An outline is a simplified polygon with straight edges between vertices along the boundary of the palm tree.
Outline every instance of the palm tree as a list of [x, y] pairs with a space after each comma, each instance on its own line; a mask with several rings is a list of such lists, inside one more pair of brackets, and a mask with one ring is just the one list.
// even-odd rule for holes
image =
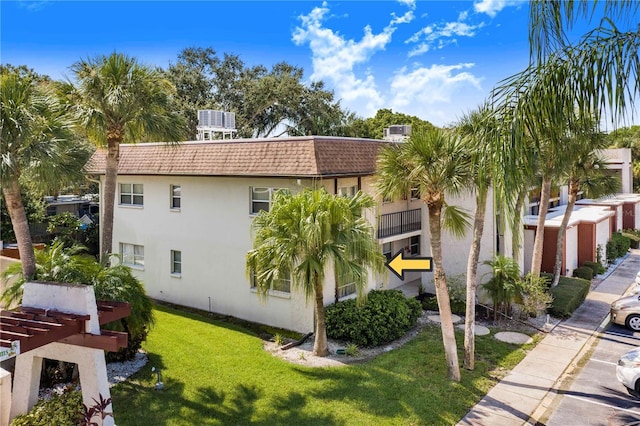
[[521, 290], [519, 286], [519, 281], [521, 277], [518, 263], [512, 258], [500, 255], [497, 255], [493, 260], [484, 262], [487, 265], [491, 267], [493, 276], [484, 286], [488, 293], [494, 304], [494, 321], [497, 321], [499, 313], [503, 312], [508, 316], [512, 302], [516, 299], [521, 297]]
[[[624, 117], [640, 91], [640, 87], [637, 83], [640, 60], [637, 53], [640, 48], [640, 30], [632, 28], [628, 31], [619, 31], [612, 21], [626, 12], [637, 13], [639, 3], [627, 1], [606, 1], [605, 14], [609, 19], [603, 19], [601, 26], [587, 33], [574, 44], [569, 43], [565, 30], [582, 17], [589, 17], [594, 11], [595, 3], [584, 0], [573, 2], [551, 2], [539, 0], [531, 3], [530, 27], [531, 63], [527, 69], [502, 81], [493, 93], [496, 108], [512, 111], [510, 120], [505, 120], [514, 136], [514, 152], [518, 152], [531, 139], [534, 143], [538, 163], [541, 167], [543, 180], [538, 224], [532, 262], [532, 273], [538, 277], [541, 263], [543, 238], [541, 229], [546, 213], [551, 182], [568, 159], [561, 156], [569, 152], [560, 146], [568, 130], [567, 125], [575, 116], [579, 120], [591, 118], [598, 122], [608, 113], [613, 123]], [[503, 168], [508, 175], [515, 173], [515, 177], [506, 178], [507, 185], [500, 189], [504, 193], [516, 193], [514, 185], [520, 172], [512, 163], [505, 162]]]
[[31, 279], [35, 272], [35, 257], [21, 193], [27, 183], [31, 188], [44, 190], [50, 183], [81, 175], [82, 167], [89, 154], [76, 139], [72, 131], [74, 124], [72, 117], [61, 103], [57, 100], [48, 84], [33, 74], [18, 72], [10, 68], [3, 68], [0, 78], [0, 178], [4, 197], [17, 241], [24, 276]]
[[[128, 349], [121, 349], [121, 353], [131, 356], [135, 355], [153, 322], [153, 307], [151, 299], [146, 295], [144, 286], [131, 272], [129, 267], [122, 265], [107, 266], [103, 263], [98, 262], [95, 257], [85, 253], [85, 248], [81, 246], [65, 247], [62, 241], [56, 241], [52, 245], [35, 253], [36, 267], [33, 279], [46, 282], [79, 283], [93, 286], [97, 300], [124, 301], [131, 304], [131, 313], [127, 318], [108, 324], [103, 328], [119, 331], [126, 331], [129, 335]], [[27, 280], [18, 264], [10, 264], [0, 277], [5, 282], [13, 281], [0, 296], [0, 300], [8, 306], [21, 303], [23, 286]]]
[[466, 299], [464, 353], [463, 367], [470, 370], [475, 368], [475, 313], [477, 282], [477, 272], [484, 225], [488, 194], [492, 181], [492, 162], [491, 147], [496, 136], [497, 124], [489, 106], [486, 104], [462, 117], [457, 126], [457, 131], [464, 137], [472, 156], [472, 184], [476, 193], [476, 207], [473, 224], [473, 237], [468, 259], [466, 278]]
[[597, 198], [615, 193], [620, 187], [620, 181], [615, 177], [606, 173], [606, 161], [602, 156], [600, 150], [607, 148], [610, 143], [604, 134], [596, 130], [597, 124], [591, 119], [577, 120], [574, 124], [575, 130], [567, 137], [565, 148], [572, 153], [572, 157], [564, 169], [563, 177], [568, 180], [568, 202], [558, 232], [556, 254], [552, 287], [558, 284], [561, 272], [564, 237], [569, 220], [577, 200], [578, 192], [582, 190], [585, 196], [589, 198]]
[[385, 259], [380, 250], [371, 225], [363, 216], [363, 211], [374, 206], [373, 198], [359, 191], [353, 198], [335, 196], [321, 190], [305, 190], [295, 195], [285, 191], [277, 191], [270, 212], [263, 211], [254, 220], [252, 226], [255, 233], [253, 248], [247, 255], [247, 273], [254, 278], [260, 294], [264, 295], [281, 280], [291, 278], [292, 287], [302, 290], [309, 299], [314, 297], [315, 327], [314, 355], [327, 356], [328, 349], [324, 311], [323, 288], [326, 268], [332, 263], [337, 276], [351, 275], [356, 285], [358, 298], [362, 299], [370, 268], [375, 272], [383, 272]]
[[113, 53], [108, 56], [98, 56], [75, 63], [70, 67], [76, 78], [76, 87], [68, 82], [64, 88], [71, 102], [77, 104], [80, 121], [91, 141], [100, 146], [107, 146], [106, 169], [102, 203], [101, 258], [112, 251], [113, 218], [119, 155], [119, 144], [124, 143], [163, 141], [176, 142], [186, 136], [186, 125], [183, 118], [171, 110], [172, 99], [175, 89], [167, 79], [163, 78], [161, 72], [138, 63], [136, 59], [119, 53]]
[[427, 206], [429, 215], [429, 231], [431, 254], [433, 259], [436, 294], [439, 309], [448, 376], [451, 380], [460, 381], [460, 375], [450, 301], [443, 261], [441, 237], [443, 226], [457, 236], [463, 235], [468, 222], [469, 215], [457, 207], [447, 204], [446, 195], [458, 195], [467, 189], [472, 175], [472, 170], [469, 152], [461, 138], [437, 128], [430, 129], [420, 129], [412, 134], [409, 141], [384, 148], [379, 155], [378, 164], [377, 188], [382, 196], [398, 199], [409, 192], [411, 188], [418, 188], [421, 198]]

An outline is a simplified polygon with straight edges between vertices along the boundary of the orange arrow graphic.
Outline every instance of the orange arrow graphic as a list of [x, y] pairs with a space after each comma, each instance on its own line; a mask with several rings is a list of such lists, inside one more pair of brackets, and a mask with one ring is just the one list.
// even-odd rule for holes
[[420, 271], [429, 272], [433, 270], [432, 261], [432, 257], [418, 257], [404, 258], [404, 251], [400, 249], [385, 265], [397, 276], [402, 280], [404, 280], [404, 271]]

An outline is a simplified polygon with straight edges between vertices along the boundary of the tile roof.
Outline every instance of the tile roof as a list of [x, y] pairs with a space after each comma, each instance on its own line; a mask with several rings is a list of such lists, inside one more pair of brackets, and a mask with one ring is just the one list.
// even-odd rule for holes
[[[364, 139], [317, 136], [307, 136], [295, 138], [261, 139], [185, 142], [175, 145], [160, 143], [142, 143], [135, 145], [121, 145], [118, 174], [125, 175], [179, 175], [234, 176], [312, 177], [350, 175], [370, 175], [375, 173], [378, 150], [389, 142]], [[106, 162], [105, 157], [106, 150], [100, 148], [93, 155], [85, 167], [89, 174], [99, 175], [105, 173]]]

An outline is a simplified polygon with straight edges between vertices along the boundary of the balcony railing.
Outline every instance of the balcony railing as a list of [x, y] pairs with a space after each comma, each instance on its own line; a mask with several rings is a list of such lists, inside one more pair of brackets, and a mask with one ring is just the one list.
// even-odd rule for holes
[[385, 214], [381, 215], [378, 220], [378, 237], [379, 239], [415, 231], [421, 230], [422, 226], [421, 221], [421, 209], [410, 210]]

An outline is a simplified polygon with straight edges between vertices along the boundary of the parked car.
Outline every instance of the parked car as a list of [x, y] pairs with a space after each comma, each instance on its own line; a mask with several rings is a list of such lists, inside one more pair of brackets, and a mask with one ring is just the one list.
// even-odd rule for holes
[[623, 325], [634, 331], [640, 331], [640, 294], [632, 294], [618, 299], [611, 304], [610, 315], [611, 322], [616, 324]]
[[640, 398], [640, 347], [629, 351], [622, 355], [618, 361], [616, 369], [616, 374], [617, 378], [627, 389], [630, 394]]
[[638, 294], [640, 293], [640, 272], [638, 272], [635, 279], [633, 284], [631, 284], [629, 288], [626, 290], [625, 295], [629, 295]]

